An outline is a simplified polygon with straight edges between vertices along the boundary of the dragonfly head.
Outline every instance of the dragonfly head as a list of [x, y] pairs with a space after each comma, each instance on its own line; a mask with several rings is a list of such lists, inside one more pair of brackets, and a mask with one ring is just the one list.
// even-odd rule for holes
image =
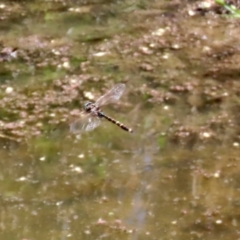
[[90, 112], [92, 109], [92, 104], [94, 104], [90, 102], [86, 102], [84, 105], [84, 107], [83, 107], [86, 112]]

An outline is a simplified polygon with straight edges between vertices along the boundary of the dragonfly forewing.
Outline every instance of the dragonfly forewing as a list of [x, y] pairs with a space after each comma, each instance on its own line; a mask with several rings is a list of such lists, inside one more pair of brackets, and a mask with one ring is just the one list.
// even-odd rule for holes
[[90, 131], [94, 129], [100, 125], [101, 121], [99, 117], [87, 115], [77, 120], [71, 124], [70, 125], [70, 131], [73, 133], [83, 132], [86, 131]]
[[120, 84], [115, 85], [114, 87], [105, 94], [98, 99], [95, 104], [99, 107], [100, 107], [107, 104], [112, 103], [113, 103], [119, 100], [123, 93], [125, 89], [125, 84], [120, 83]]

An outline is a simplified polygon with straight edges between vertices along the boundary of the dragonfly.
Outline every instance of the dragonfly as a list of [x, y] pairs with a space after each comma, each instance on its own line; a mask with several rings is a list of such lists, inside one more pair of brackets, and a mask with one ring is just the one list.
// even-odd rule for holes
[[110, 90], [102, 96], [97, 99], [95, 103], [91, 102], [86, 102], [83, 107], [84, 110], [81, 115], [84, 115], [78, 119], [70, 125], [70, 131], [74, 133], [81, 132], [90, 131], [94, 129], [100, 125], [102, 121], [100, 120], [105, 119], [121, 128], [122, 129], [128, 132], [132, 133], [134, 131], [130, 128], [129, 128], [120, 122], [110, 117], [104, 113], [102, 112], [101, 107], [110, 103], [114, 103], [118, 101], [122, 95], [125, 89], [125, 84], [121, 83], [117, 84]]

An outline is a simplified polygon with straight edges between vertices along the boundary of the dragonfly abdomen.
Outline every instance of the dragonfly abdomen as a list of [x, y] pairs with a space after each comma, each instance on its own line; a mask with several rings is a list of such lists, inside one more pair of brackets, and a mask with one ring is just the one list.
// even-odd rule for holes
[[101, 112], [99, 112], [99, 117], [104, 117], [104, 118], [118, 126], [124, 130], [132, 133], [133, 131], [132, 129], [125, 126], [125, 125], [118, 121], [108, 116]]

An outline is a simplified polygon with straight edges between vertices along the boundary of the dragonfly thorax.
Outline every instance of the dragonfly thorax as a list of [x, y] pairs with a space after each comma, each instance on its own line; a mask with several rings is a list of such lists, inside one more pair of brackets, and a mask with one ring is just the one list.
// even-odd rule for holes
[[86, 112], [91, 112], [91, 111], [94, 106], [95, 105], [91, 102], [87, 102], [83, 105], [85, 106], [83, 107]]

